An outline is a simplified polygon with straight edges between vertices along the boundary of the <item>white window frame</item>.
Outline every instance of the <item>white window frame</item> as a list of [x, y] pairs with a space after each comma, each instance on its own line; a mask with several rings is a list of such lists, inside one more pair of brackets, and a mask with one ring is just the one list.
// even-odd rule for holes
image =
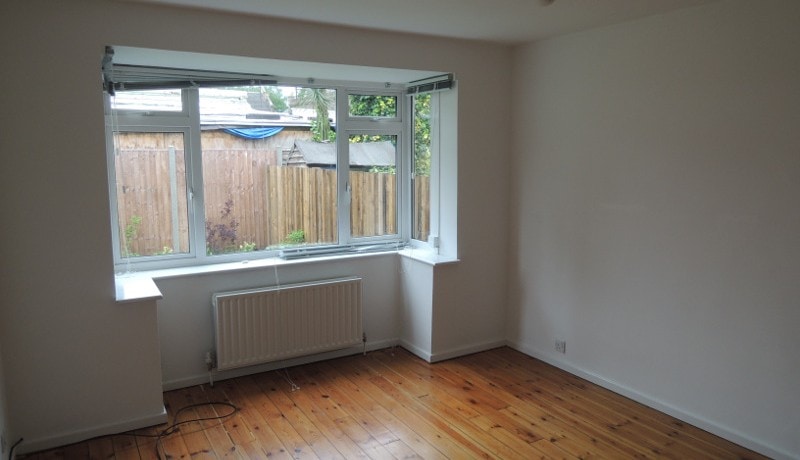
[[[129, 271], [132, 267], [159, 268], [166, 266], [187, 265], [187, 261], [192, 261], [205, 254], [205, 241], [202, 190], [202, 178], [201, 161], [195, 161], [195, 152], [200, 150], [199, 107], [197, 97], [197, 89], [183, 89], [181, 93], [182, 111], [155, 111], [115, 110], [111, 108], [110, 98], [105, 94], [106, 120], [106, 144], [111, 215], [112, 240], [115, 270], [123, 269]], [[116, 151], [113, 134], [117, 132], [151, 132], [184, 133], [184, 152], [186, 193], [189, 230], [189, 250], [185, 253], [156, 256], [123, 257], [120, 250], [120, 230], [117, 203], [117, 195], [115, 159]], [[198, 205], [201, 212], [196, 212]], [[196, 125], [191, 121], [197, 119]]]
[[[402, 92], [397, 90], [391, 91], [377, 91], [360, 88], [348, 88], [341, 93], [344, 97], [337, 97], [337, 104], [342, 103], [337, 108], [337, 113], [345, 113], [344, 123], [337, 122], [337, 144], [338, 164], [346, 165], [346, 168], [337, 168], [339, 182], [342, 186], [339, 191], [346, 194], [344, 200], [340, 199], [339, 203], [344, 211], [338, 215], [339, 221], [340, 241], [345, 246], [352, 244], [370, 244], [392, 242], [407, 242], [410, 231], [410, 222], [405, 218], [406, 214], [405, 210], [411, 200], [405, 192], [407, 179], [410, 173], [410, 168], [403, 159], [410, 158], [410, 142], [406, 140], [408, 130], [403, 128], [411, 122], [403, 116], [406, 111]], [[394, 234], [368, 237], [353, 237], [350, 225], [351, 202], [349, 178], [349, 136], [358, 134], [396, 136], [397, 142], [395, 151], [396, 177], [396, 218], [398, 233]], [[379, 117], [351, 116], [349, 112], [349, 95], [360, 95], [392, 96], [397, 98], [397, 110], [396, 117]]]
[[[430, 109], [430, 147], [431, 151], [430, 170], [429, 236], [427, 240], [413, 239], [413, 231], [410, 237], [410, 245], [415, 248], [427, 249], [438, 252], [440, 240], [440, 227], [441, 223], [439, 217], [440, 197], [441, 157], [440, 153], [441, 145], [441, 101], [439, 92], [431, 92]], [[412, 94], [407, 97], [406, 108], [409, 120], [409, 140], [412, 144], [409, 149], [408, 161], [410, 161], [409, 184], [413, 184], [414, 175], [413, 154], [413, 134], [414, 98], [418, 95]], [[408, 218], [409, 224], [413, 225], [411, 213], [411, 207], [414, 203], [409, 203], [409, 214]], [[413, 187], [407, 194], [410, 202], [412, 199]]]
[[[115, 271], [147, 270], [210, 264], [279, 256], [281, 251], [261, 251], [207, 256], [206, 252], [202, 160], [200, 136], [199, 93], [196, 88], [182, 89], [182, 111], [140, 111], [111, 108], [110, 98], [106, 93], [106, 134], [112, 237]], [[409, 97], [405, 97], [400, 87], [378, 89], [374, 86], [361, 86], [337, 82], [316, 81], [311, 85], [289, 81], [278, 83], [288, 86], [323, 87], [336, 90], [337, 174], [337, 203], [338, 243], [330, 245], [298, 250], [312, 254], [317, 252], [330, 254], [373, 245], [394, 245], [397, 249], [410, 242], [411, 228], [411, 200], [410, 191], [412, 160], [410, 136], [411, 113], [408, 109]], [[117, 207], [114, 132], [184, 132], [189, 229], [189, 251], [185, 253], [151, 256], [123, 257], [120, 247], [120, 227]], [[349, 138], [351, 134], [396, 135], [397, 233], [370, 237], [352, 237], [350, 225], [349, 163]], [[391, 96], [397, 98], [397, 117], [375, 117], [349, 116], [349, 98], [350, 94]]]

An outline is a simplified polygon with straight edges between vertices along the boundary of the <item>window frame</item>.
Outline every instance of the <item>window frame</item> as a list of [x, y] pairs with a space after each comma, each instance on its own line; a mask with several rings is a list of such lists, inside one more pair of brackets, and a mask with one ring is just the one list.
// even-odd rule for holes
[[[191, 264], [185, 262], [198, 259], [200, 242], [205, 242], [203, 213], [196, 213], [198, 202], [202, 210], [202, 174], [200, 161], [195, 161], [194, 152], [200, 150], [199, 104], [197, 100], [197, 89], [181, 89], [182, 111], [153, 111], [126, 109], [112, 109], [110, 96], [104, 93], [106, 127], [105, 125], [106, 146], [113, 253], [115, 270], [125, 269], [130, 272], [132, 267], [151, 269]], [[120, 237], [121, 231], [119, 219], [115, 158], [117, 151], [114, 141], [114, 134], [120, 132], [145, 132], [184, 133], [184, 165], [186, 190], [189, 249], [186, 253], [130, 257], [123, 257], [120, 250]], [[197, 121], [196, 127], [191, 123], [194, 116]]]
[[[181, 93], [182, 111], [144, 111], [125, 109], [111, 109], [111, 97], [104, 92], [106, 111], [106, 137], [113, 251], [115, 271], [148, 270], [191, 266], [276, 257], [285, 251], [275, 250], [263, 250], [252, 252], [210, 255], [206, 254], [201, 134], [199, 106], [199, 92], [197, 88], [182, 88]], [[388, 88], [377, 89], [377, 85], [316, 81], [310, 84], [284, 80], [275, 86], [312, 87], [324, 87], [336, 90], [337, 194], [338, 243], [297, 249], [301, 252], [326, 254], [345, 253], [355, 247], [368, 247], [391, 244], [399, 248], [411, 242], [411, 181], [413, 146], [410, 136], [413, 129], [409, 102], [413, 99], [404, 94], [404, 88], [398, 85]], [[189, 251], [185, 253], [147, 256], [124, 257], [120, 248], [120, 225], [117, 205], [114, 132], [184, 132], [185, 162], [189, 232]], [[349, 184], [349, 134], [396, 135], [396, 211], [397, 233], [362, 237], [353, 237], [350, 223], [351, 203]], [[350, 116], [349, 95], [370, 95], [396, 97], [396, 117]]]
[[[347, 198], [338, 200], [340, 205], [346, 204], [345, 212], [339, 213], [340, 244], [346, 246], [352, 244], [369, 244], [399, 242], [407, 242], [411, 224], [405, 219], [405, 209], [410, 202], [404, 193], [406, 180], [410, 171], [404, 159], [409, 156], [410, 149], [404, 146], [411, 144], [407, 140], [407, 131], [404, 126], [409, 122], [404, 116], [403, 94], [401, 90], [383, 91], [360, 88], [345, 88], [342, 93], [342, 107], [337, 107], [337, 113], [345, 113], [344, 126], [340, 126], [337, 120], [337, 153], [338, 157], [337, 170], [342, 187], [339, 193], [345, 193]], [[363, 237], [353, 237], [350, 221], [352, 203], [349, 173], [350, 167], [349, 160], [350, 144], [349, 140], [351, 135], [383, 135], [396, 136], [397, 142], [395, 149], [396, 181], [396, 218], [398, 232], [394, 234]], [[349, 105], [350, 95], [360, 95], [393, 96], [397, 98], [396, 117], [350, 116]], [[341, 231], [346, 224], [346, 235]], [[345, 168], [338, 168], [340, 164], [348, 166]], [[340, 99], [337, 92], [337, 105]], [[338, 112], [340, 108], [346, 112]]]
[[441, 158], [441, 93], [437, 91], [426, 93], [417, 93], [408, 95], [406, 104], [408, 113], [409, 123], [408, 129], [409, 133], [409, 159], [410, 163], [409, 182], [411, 188], [409, 194], [409, 224], [413, 226], [413, 196], [415, 175], [414, 154], [414, 101], [417, 96], [424, 94], [430, 94], [430, 170], [429, 221], [429, 235], [427, 240], [421, 240], [414, 238], [414, 232], [410, 233], [409, 242], [412, 247], [438, 251], [440, 244], [440, 227], [441, 223], [439, 218], [440, 196]]

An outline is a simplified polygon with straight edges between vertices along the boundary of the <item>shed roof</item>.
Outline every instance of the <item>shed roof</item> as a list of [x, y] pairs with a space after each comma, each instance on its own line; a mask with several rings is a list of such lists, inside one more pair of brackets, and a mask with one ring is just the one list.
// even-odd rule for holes
[[[251, 94], [243, 90], [215, 88], [205, 88], [200, 103], [200, 121], [202, 129], [221, 129], [231, 127], [299, 127], [308, 128], [316, 113], [311, 110], [299, 108], [292, 109], [295, 114], [272, 111], [254, 107]], [[181, 109], [181, 93], [179, 89], [166, 90], [134, 91], [117, 91], [112, 101], [112, 107], [117, 109], [149, 112], [160, 111], [173, 111]], [[335, 118], [335, 114], [331, 113], [331, 118]]]
[[[378, 142], [358, 143], [350, 143], [350, 166], [395, 166], [395, 147], [390, 141], [382, 141]], [[335, 143], [328, 143], [300, 140], [296, 140], [295, 145], [302, 155], [307, 164], [333, 165], [336, 164], [336, 147]]]

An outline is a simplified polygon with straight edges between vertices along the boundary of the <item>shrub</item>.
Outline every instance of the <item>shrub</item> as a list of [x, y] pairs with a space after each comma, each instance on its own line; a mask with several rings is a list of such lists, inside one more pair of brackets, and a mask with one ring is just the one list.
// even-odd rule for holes
[[139, 228], [142, 222], [142, 216], [134, 215], [130, 217], [130, 222], [125, 226], [124, 237], [125, 240], [123, 257], [135, 257], [140, 254], [131, 252], [131, 246], [133, 241], [137, 236]]
[[288, 244], [301, 244], [305, 242], [305, 233], [303, 229], [298, 229], [290, 232], [286, 237], [284, 241]]
[[205, 224], [206, 228], [206, 244], [207, 254], [210, 255], [236, 251], [237, 247], [236, 242], [239, 224], [235, 217], [231, 217], [233, 209], [234, 203], [232, 199], [228, 199], [220, 212], [222, 221], [228, 221], [212, 225], [211, 221], [206, 220]]

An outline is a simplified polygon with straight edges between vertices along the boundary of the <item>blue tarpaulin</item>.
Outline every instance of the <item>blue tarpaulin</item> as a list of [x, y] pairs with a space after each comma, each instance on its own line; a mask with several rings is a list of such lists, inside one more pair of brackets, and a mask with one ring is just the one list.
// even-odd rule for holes
[[225, 128], [224, 131], [230, 134], [248, 139], [261, 139], [273, 136], [283, 130], [283, 127], [255, 127], [253, 128]]

